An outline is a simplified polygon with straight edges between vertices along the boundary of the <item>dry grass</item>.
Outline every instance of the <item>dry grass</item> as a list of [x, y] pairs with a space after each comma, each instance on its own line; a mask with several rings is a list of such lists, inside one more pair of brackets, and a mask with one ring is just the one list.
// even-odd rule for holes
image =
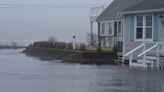
[[[86, 51], [96, 51], [97, 49], [98, 48], [92, 47], [86, 47]], [[101, 48], [102, 51], [113, 51], [113, 48]]]

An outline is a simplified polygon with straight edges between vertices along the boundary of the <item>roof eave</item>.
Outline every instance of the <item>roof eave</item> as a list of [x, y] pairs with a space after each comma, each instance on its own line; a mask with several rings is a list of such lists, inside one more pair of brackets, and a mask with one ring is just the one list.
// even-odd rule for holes
[[164, 8], [160, 8], [162, 9], [153, 9], [145, 10], [141, 10], [131, 11], [119, 12], [120, 15], [125, 15], [134, 14], [147, 13], [153, 13], [160, 12], [164, 12]]

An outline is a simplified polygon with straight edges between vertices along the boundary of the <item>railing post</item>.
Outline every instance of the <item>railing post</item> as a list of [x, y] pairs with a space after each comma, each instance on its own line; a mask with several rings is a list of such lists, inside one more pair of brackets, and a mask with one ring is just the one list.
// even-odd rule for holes
[[[145, 60], [146, 54], [144, 54], [143, 57], [143, 62], [145, 68], [146, 66], [146, 62], [145, 64], [146, 60], [145, 62], [146, 58]], [[146, 45], [147, 44], [143, 43], [143, 53], [146, 49]]]
[[160, 65], [159, 67], [160, 62], [159, 58], [160, 59], [159, 53], [160, 49], [160, 47], [158, 43], [156, 54], [157, 58], [157, 69], [159, 69]]
[[131, 66], [133, 59], [133, 53], [131, 53], [129, 59], [129, 66]]

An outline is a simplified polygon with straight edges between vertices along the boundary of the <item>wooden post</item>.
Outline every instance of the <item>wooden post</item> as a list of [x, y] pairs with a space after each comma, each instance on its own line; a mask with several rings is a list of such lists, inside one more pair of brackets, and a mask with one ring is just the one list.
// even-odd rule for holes
[[100, 29], [100, 23], [98, 21], [98, 49], [101, 49], [101, 42]]
[[157, 60], [157, 69], [161, 68], [160, 67], [160, 64], [159, 66], [160, 62], [160, 56], [159, 55], [160, 47], [158, 43], [157, 52], [156, 50]]
[[133, 53], [131, 53], [129, 59], [129, 65], [130, 67], [133, 61]]
[[93, 22], [91, 20], [90, 24], [91, 28], [90, 39], [91, 43], [90, 41], [90, 44], [93, 48]]
[[122, 63], [124, 63], [125, 56], [124, 58], [125, 50], [125, 18], [123, 16], [122, 23], [122, 42], [123, 40], [122, 49]]
[[[146, 63], [145, 59], [146, 61], [145, 57], [146, 59], [146, 54], [144, 54], [143, 58], [143, 62], [145, 69], [147, 67]], [[146, 49], [146, 45], [143, 41], [144, 46], [143, 47], [143, 53]]]

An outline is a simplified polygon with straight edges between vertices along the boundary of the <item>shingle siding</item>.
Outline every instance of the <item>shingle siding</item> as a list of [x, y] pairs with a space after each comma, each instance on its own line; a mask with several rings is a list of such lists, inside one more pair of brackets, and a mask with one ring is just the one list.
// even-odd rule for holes
[[[125, 42], [124, 40], [125, 48], [125, 53], [124, 51], [125, 54], [132, 50], [136, 47], [140, 45], [142, 43], [138, 42], [135, 42], [131, 40], [131, 33], [130, 35], [131, 31], [131, 16], [126, 16], [125, 19], [125, 25], [124, 23], [125, 27]], [[141, 51], [141, 49], [139, 50], [135, 53], [134, 54], [134, 59], [138, 58], [136, 57], [138, 53], [139, 54]], [[129, 59], [129, 57], [125, 57], [125, 59]]]
[[144, 0], [114, 0], [102, 13], [98, 16], [97, 21], [99, 22], [100, 21], [115, 20], [118, 18], [117, 16], [119, 12], [125, 9], [138, 3]]
[[[131, 38], [131, 33], [130, 35], [131, 27], [130, 29], [131, 23], [131, 15], [129, 15], [125, 17], [125, 37], [124, 35], [125, 39], [125, 42], [124, 40], [125, 46], [124, 50], [125, 48], [125, 55], [127, 53], [141, 44], [141, 42], [132, 41]], [[161, 24], [161, 21], [159, 17], [158, 18], [158, 26], [157, 24], [158, 30], [157, 34], [158, 40], [156, 41], [160, 42], [164, 42], [164, 25]], [[134, 53], [134, 55], [133, 56], [135, 60], [137, 59], [137, 55], [141, 53], [142, 52], [142, 48], [138, 50]], [[161, 54], [163, 54], [164, 56], [164, 44], [163, 47], [161, 49]], [[154, 44], [149, 44], [147, 47], [147, 48], [153, 45]], [[129, 57], [125, 57], [125, 59], [129, 59]], [[159, 16], [159, 14], [156, 15]], [[150, 54], [149, 52], [148, 54]]]
[[121, 12], [135, 11], [141, 10], [145, 10], [158, 9], [163, 9], [164, 7], [164, 0], [143, 0], [143, 1], [139, 3], [124, 10]]

